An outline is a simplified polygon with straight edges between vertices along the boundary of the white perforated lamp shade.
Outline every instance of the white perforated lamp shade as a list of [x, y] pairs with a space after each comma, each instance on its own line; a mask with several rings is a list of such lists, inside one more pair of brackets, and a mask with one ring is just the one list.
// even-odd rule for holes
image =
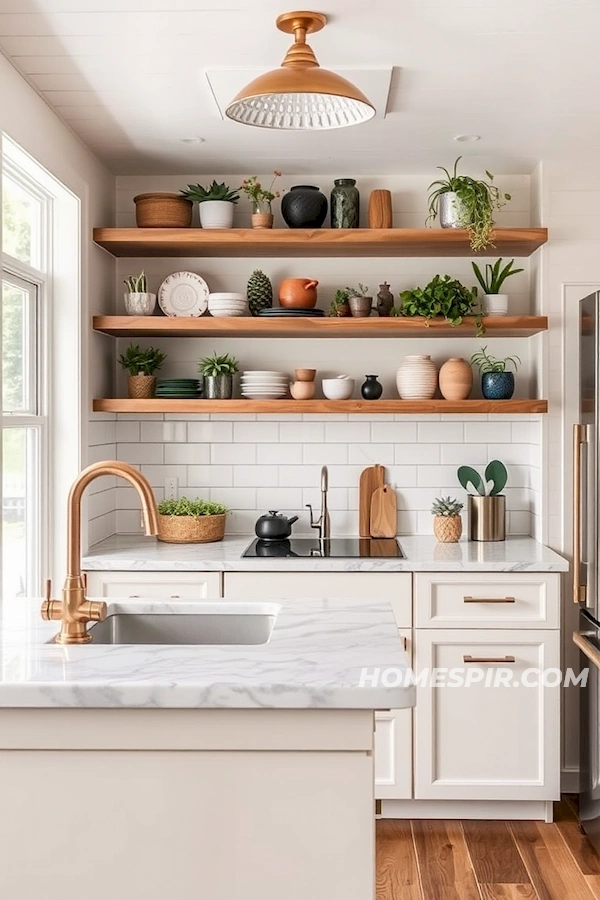
[[281, 67], [260, 76], [249, 84], [230, 102], [225, 111], [230, 119], [246, 125], [284, 130], [321, 130], [345, 127], [365, 122], [375, 116], [375, 109], [366, 97], [349, 81], [336, 73], [320, 68], [313, 51], [305, 40], [306, 34], [320, 30], [327, 23], [324, 15], [314, 12], [292, 12], [279, 16], [276, 23], [279, 30], [295, 34], [295, 42], [288, 51]]

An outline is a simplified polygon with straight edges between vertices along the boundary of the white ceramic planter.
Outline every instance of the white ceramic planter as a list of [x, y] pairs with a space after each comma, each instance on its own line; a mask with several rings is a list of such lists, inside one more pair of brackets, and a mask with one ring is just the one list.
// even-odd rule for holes
[[148, 316], [152, 315], [155, 309], [157, 296], [153, 293], [140, 292], [124, 293], [124, 302], [126, 314], [132, 316]]
[[405, 357], [396, 374], [396, 383], [398, 392], [401, 399], [414, 400], [432, 399], [435, 393], [438, 379], [436, 366], [429, 355], [413, 355]]
[[213, 201], [206, 201], [199, 203], [199, 214], [201, 226], [207, 229], [219, 229], [232, 228], [233, 224], [234, 207], [234, 203], [228, 201], [217, 200]]
[[493, 316], [506, 316], [508, 313], [508, 295], [504, 294], [483, 294], [483, 304], [486, 315]]

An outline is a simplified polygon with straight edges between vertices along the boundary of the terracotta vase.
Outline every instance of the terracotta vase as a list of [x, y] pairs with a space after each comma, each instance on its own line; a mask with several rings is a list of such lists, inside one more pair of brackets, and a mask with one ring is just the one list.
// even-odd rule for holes
[[441, 394], [446, 400], [455, 401], [464, 400], [469, 398], [473, 384], [473, 373], [470, 365], [464, 358], [450, 358], [441, 367], [439, 373], [439, 385]]
[[318, 281], [306, 278], [289, 278], [284, 280], [280, 283], [278, 296], [280, 305], [285, 308], [314, 308], [317, 301], [317, 291]]
[[401, 399], [412, 400], [421, 400], [432, 399], [435, 393], [437, 385], [437, 369], [430, 355], [412, 355], [404, 358], [396, 373], [397, 390]]

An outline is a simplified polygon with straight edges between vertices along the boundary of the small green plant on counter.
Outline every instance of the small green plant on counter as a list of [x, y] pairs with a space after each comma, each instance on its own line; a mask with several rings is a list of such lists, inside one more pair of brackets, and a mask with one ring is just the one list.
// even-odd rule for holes
[[239, 363], [236, 358], [227, 354], [218, 355], [214, 352], [213, 355], [200, 360], [199, 365], [199, 371], [203, 376], [208, 377], [222, 375], [232, 375], [238, 371]]
[[347, 299], [351, 297], [368, 297], [369, 288], [359, 283], [357, 288], [353, 287], [346, 287], [344, 291], [346, 295]]
[[269, 203], [280, 196], [280, 191], [272, 192], [276, 179], [281, 176], [281, 172], [274, 169], [273, 177], [269, 188], [263, 188], [262, 184], [258, 181], [258, 176], [255, 175], [243, 181], [240, 190], [246, 194], [253, 204], [257, 205]]
[[476, 277], [482, 289], [485, 294], [499, 294], [503, 283], [509, 277], [524, 271], [522, 268], [516, 269], [512, 269], [514, 262], [513, 258], [505, 267], [501, 269], [503, 259], [499, 258], [494, 265], [485, 264], [485, 276], [476, 263], [472, 261], [472, 267]]
[[449, 496], [445, 498], [441, 497], [435, 499], [432, 505], [431, 512], [434, 516], [453, 517], [459, 516], [464, 504]]
[[346, 310], [350, 311], [348, 305], [349, 295], [347, 289], [338, 289], [333, 300], [330, 302], [329, 315], [331, 317], [341, 317], [346, 314]]
[[[483, 478], [476, 470], [469, 466], [460, 466], [457, 472], [459, 481], [462, 486], [468, 493], [472, 493], [484, 496], [494, 496], [500, 494], [506, 485], [508, 478], [508, 474], [506, 468], [503, 463], [498, 460], [493, 460], [486, 467]], [[469, 484], [473, 489], [469, 492]]]
[[474, 179], [470, 176], [458, 175], [457, 171], [458, 163], [462, 157], [457, 157], [451, 174], [445, 167], [437, 166], [447, 178], [434, 181], [429, 186], [429, 215], [425, 224], [435, 221], [438, 214], [440, 196], [451, 191], [456, 194], [461, 206], [461, 215], [460, 224], [468, 230], [471, 248], [474, 251], [480, 251], [489, 246], [493, 246], [492, 235], [494, 225], [493, 212], [506, 204], [511, 198], [510, 194], [502, 192], [493, 184], [494, 176], [486, 170], [488, 181]]
[[470, 360], [471, 365], [475, 365], [479, 368], [480, 374], [505, 372], [508, 366], [512, 365], [516, 373], [521, 362], [518, 356], [511, 356], [501, 359], [496, 358], [487, 352], [487, 345], [480, 349], [477, 353], [473, 354]]
[[430, 324], [427, 320], [438, 317], [444, 317], [447, 322], [454, 326], [460, 325], [465, 316], [474, 316], [476, 333], [478, 337], [485, 332], [479, 307], [476, 287], [468, 288], [456, 279], [452, 279], [449, 275], [442, 276], [437, 275], [423, 288], [417, 287], [411, 290], [405, 290], [400, 293], [401, 304], [399, 309], [394, 308], [391, 315], [408, 317], [419, 316], [426, 320], [425, 325]]
[[167, 356], [156, 348], [150, 347], [145, 350], [141, 350], [139, 346], [131, 343], [124, 353], [120, 355], [118, 360], [121, 366], [128, 371], [131, 376], [140, 375], [153, 375], [162, 365]]
[[163, 500], [157, 506], [159, 514], [167, 516], [190, 516], [197, 517], [227, 514], [228, 508], [223, 504], [218, 502], [208, 501], [197, 498], [193, 500], [184, 497], [174, 500]]
[[128, 293], [147, 293], [147, 279], [144, 271], [143, 270], [139, 276], [129, 276], [124, 279], [124, 283], [127, 289]]
[[225, 183], [218, 184], [214, 179], [212, 184], [205, 188], [199, 184], [193, 185], [188, 185], [186, 189], [181, 192], [184, 197], [190, 200], [201, 203], [207, 201], [221, 201], [230, 202], [236, 204], [239, 200], [239, 188], [231, 190]]

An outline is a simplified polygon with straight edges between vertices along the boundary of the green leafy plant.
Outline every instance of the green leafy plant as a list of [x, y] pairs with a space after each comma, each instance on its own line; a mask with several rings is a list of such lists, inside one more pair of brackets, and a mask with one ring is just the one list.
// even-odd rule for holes
[[464, 504], [449, 496], [445, 498], [443, 496], [435, 499], [432, 505], [431, 512], [434, 516], [455, 517], [459, 516]]
[[460, 324], [465, 316], [475, 315], [475, 322], [476, 332], [479, 337], [485, 330], [477, 301], [477, 287], [467, 288], [460, 281], [453, 279], [448, 275], [443, 276], [437, 275], [423, 288], [418, 287], [400, 293], [401, 306], [397, 312], [395, 307], [391, 314], [411, 317], [420, 316], [427, 320], [441, 316], [454, 327]]
[[199, 202], [212, 201], [224, 201], [234, 203], [239, 201], [239, 188], [231, 190], [225, 183], [218, 184], [214, 179], [212, 184], [205, 188], [199, 184], [193, 185], [188, 185], [187, 189], [182, 191], [183, 196], [190, 200]]
[[369, 296], [368, 292], [370, 288], [359, 283], [357, 288], [351, 287], [346, 287], [344, 292], [346, 295], [347, 299], [351, 297], [364, 297]]
[[342, 307], [348, 306], [349, 296], [347, 290], [338, 289], [333, 300], [330, 302], [329, 315], [332, 317], [339, 317], [342, 313]]
[[129, 293], [147, 293], [147, 279], [143, 270], [139, 276], [129, 276], [124, 279], [124, 283]]
[[118, 360], [121, 366], [129, 371], [130, 376], [141, 375], [151, 375], [161, 367], [167, 355], [152, 347], [142, 350], [139, 346], [131, 343], [124, 353], [120, 355]]
[[254, 204], [269, 203], [280, 196], [279, 191], [272, 192], [273, 187], [277, 178], [281, 176], [281, 172], [274, 169], [273, 178], [268, 189], [263, 188], [261, 183], [257, 180], [259, 176], [252, 176], [242, 182], [241, 189]]
[[487, 345], [480, 349], [477, 353], [473, 354], [470, 361], [471, 365], [476, 365], [479, 369], [481, 375], [493, 372], [505, 372], [508, 366], [512, 365], [516, 373], [521, 362], [518, 356], [511, 356], [501, 359], [496, 358], [487, 352]]
[[509, 262], [505, 267], [500, 269], [503, 261], [500, 257], [494, 265], [485, 264], [485, 276], [476, 263], [472, 261], [472, 267], [476, 277], [482, 289], [485, 294], [498, 294], [505, 280], [509, 277], [524, 271], [522, 268], [516, 269], [511, 269], [514, 263], [514, 259]]
[[[498, 460], [493, 460], [487, 465], [483, 478], [476, 470], [469, 466], [460, 466], [457, 472], [459, 481], [463, 488], [470, 493], [474, 493], [484, 496], [494, 496], [500, 494], [506, 485], [508, 478], [508, 474], [506, 468], [503, 463]], [[469, 492], [469, 484], [473, 489]]]
[[500, 191], [493, 183], [494, 176], [486, 170], [488, 181], [478, 180], [471, 177], [457, 174], [458, 163], [462, 157], [458, 157], [455, 161], [452, 174], [443, 166], [437, 167], [445, 174], [446, 178], [436, 180], [429, 185], [429, 194], [428, 198], [429, 214], [426, 224], [432, 222], [437, 218], [440, 198], [444, 193], [455, 192], [460, 203], [461, 211], [460, 224], [468, 230], [472, 250], [479, 251], [493, 245], [492, 234], [494, 226], [493, 212], [503, 206], [511, 199], [511, 195]]
[[200, 360], [199, 366], [199, 370], [202, 375], [206, 377], [222, 375], [232, 375], [238, 371], [239, 364], [236, 358], [227, 354], [218, 355], [214, 352], [213, 355]]
[[217, 515], [222, 515], [228, 513], [228, 508], [221, 503], [217, 502], [202, 500], [198, 498], [194, 500], [183, 497], [175, 500], [163, 500], [157, 506], [159, 514], [167, 516], [188, 516], [197, 517]]

